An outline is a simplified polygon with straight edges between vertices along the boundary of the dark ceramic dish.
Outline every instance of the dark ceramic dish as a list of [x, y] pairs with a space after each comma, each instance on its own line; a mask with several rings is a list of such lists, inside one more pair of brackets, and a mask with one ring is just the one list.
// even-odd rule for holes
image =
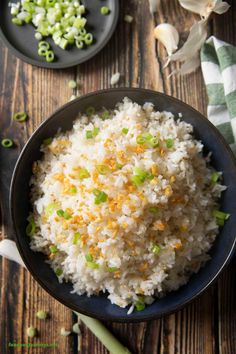
[[[56, 46], [51, 38], [46, 38], [54, 52], [56, 58], [54, 62], [50, 63], [46, 62], [44, 58], [38, 56], [38, 41], [34, 38], [35, 30], [34, 26], [31, 24], [20, 26], [14, 25], [11, 21], [12, 17], [10, 13], [9, 0], [2, 0], [0, 3], [0, 35], [8, 48], [18, 57], [22, 60], [32, 65], [53, 69], [59, 69], [71, 67], [82, 63], [88, 60], [98, 53], [106, 44], [112, 36], [117, 24], [119, 12], [119, 0], [106, 0], [101, 2], [101, 0], [84, 0], [83, 3], [87, 9], [87, 13], [86, 17], [88, 21], [88, 31], [92, 32], [94, 36], [94, 43], [86, 49], [80, 50], [73, 46], [73, 48], [66, 50], [62, 50], [60, 47]], [[108, 6], [110, 10], [109, 15], [105, 16], [100, 13], [101, 6]]]
[[[106, 90], [88, 94], [65, 105], [45, 121], [41, 125], [33, 134], [22, 151], [15, 168], [12, 180], [10, 196], [11, 216], [15, 231], [19, 251], [27, 267], [35, 279], [46, 291], [63, 304], [79, 312], [102, 319], [125, 322], [150, 320], [170, 313], [179, 309], [199, 295], [214, 281], [230, 259], [235, 249], [236, 227], [236, 163], [231, 151], [218, 131], [209, 121], [193, 108], [178, 100], [161, 93], [142, 89], [132, 89], [124, 88]], [[229, 188], [222, 194], [221, 208], [231, 214], [231, 216], [221, 231], [211, 251], [212, 258], [196, 275], [192, 276], [189, 282], [178, 290], [170, 293], [161, 299], [157, 300], [143, 311], [135, 312], [127, 316], [127, 310], [111, 304], [105, 295], [90, 297], [71, 294], [72, 287], [70, 283], [59, 284], [56, 276], [46, 263], [43, 254], [32, 252], [29, 246], [29, 238], [25, 235], [26, 221], [30, 210], [29, 197], [29, 181], [31, 174], [32, 163], [41, 157], [40, 146], [43, 140], [56, 134], [59, 127], [64, 131], [71, 129], [73, 122], [79, 111], [85, 111], [86, 107], [92, 106], [98, 109], [103, 107], [114, 108], [115, 104], [126, 96], [142, 105], [146, 101], [152, 102], [157, 110], [165, 110], [173, 112], [177, 116], [180, 111], [183, 116], [183, 120], [193, 125], [195, 137], [203, 141], [206, 152], [212, 151], [212, 163], [217, 171], [223, 171], [223, 182]]]

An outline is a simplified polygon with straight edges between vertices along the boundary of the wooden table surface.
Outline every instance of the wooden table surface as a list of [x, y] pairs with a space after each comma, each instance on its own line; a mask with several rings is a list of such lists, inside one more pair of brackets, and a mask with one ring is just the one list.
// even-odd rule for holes
[[[109, 43], [96, 57], [84, 64], [70, 69], [54, 71], [33, 67], [19, 60], [9, 52], [2, 42], [0, 48], [0, 137], [6, 136], [13, 137], [17, 146], [13, 149], [0, 149], [0, 160], [1, 232], [0, 239], [7, 237], [14, 239], [9, 218], [8, 193], [11, 174], [18, 155], [27, 139], [43, 120], [56, 109], [69, 100], [72, 93], [68, 86], [68, 81], [74, 79], [80, 82], [78, 93], [82, 94], [104, 88], [110, 88], [110, 76], [119, 70], [122, 76], [119, 86], [142, 87], [161, 91], [179, 98], [206, 114], [207, 99], [201, 71], [185, 77], [168, 76], [177, 64], [173, 64], [165, 70], [162, 69], [166, 53], [164, 49], [155, 42], [152, 32], [155, 24], [166, 22], [174, 24], [180, 32], [182, 40], [187, 37], [188, 30], [195, 17], [180, 7], [177, 0], [162, 0], [159, 12], [153, 19], [149, 13], [148, 0], [120, 0], [121, 7], [119, 23], [116, 31]], [[180, 311], [164, 318], [147, 323], [127, 324], [104, 323], [133, 353], [156, 354], [236, 354], [236, 279], [235, 272], [236, 260], [234, 259], [215, 284], [199, 298]], [[72, 311], [59, 303], [51, 297], [34, 281], [29, 272], [14, 263], [0, 258], [0, 353], [10, 353], [14, 351], [8, 347], [8, 342], [27, 343], [26, 328], [31, 325], [36, 325], [39, 330], [39, 337], [33, 341], [37, 343], [57, 343], [57, 349], [27, 348], [16, 348], [13, 353], [59, 353], [66, 354], [78, 352], [78, 345], [76, 336], [60, 337], [60, 327], [70, 328], [74, 320]], [[236, 4], [231, 1], [231, 9], [224, 15], [214, 17], [209, 24], [209, 32], [221, 39], [236, 45]], [[83, 324], [82, 327], [82, 344], [80, 354], [104, 354], [108, 352]], [[14, 124], [11, 119], [12, 113], [18, 111], [26, 111], [30, 118], [26, 124]], [[36, 324], [35, 313], [40, 308], [50, 310], [51, 318]], [[125, 14], [134, 15], [134, 22], [128, 25], [123, 20]]]

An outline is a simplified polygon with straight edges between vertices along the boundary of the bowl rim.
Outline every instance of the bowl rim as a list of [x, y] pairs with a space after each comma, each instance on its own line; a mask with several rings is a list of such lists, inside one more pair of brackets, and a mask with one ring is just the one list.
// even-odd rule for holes
[[128, 315], [119, 317], [107, 315], [103, 316], [96, 316], [92, 312], [81, 309], [75, 306], [65, 299], [62, 299], [50, 289], [38, 275], [34, 273], [31, 267], [31, 264], [25, 256], [23, 248], [19, 240], [19, 235], [16, 226], [15, 214], [13, 206], [13, 202], [15, 189], [15, 182], [19, 167], [30, 142], [37, 136], [41, 129], [57, 116], [58, 112], [62, 112], [75, 103], [88, 97], [111, 92], [111, 91], [116, 92], [124, 93], [124, 97], [130, 93], [128, 92], [138, 92], [149, 93], [153, 95], [160, 95], [176, 103], [178, 103], [184, 106], [189, 110], [195, 111], [199, 116], [200, 120], [203, 120], [215, 133], [217, 137], [223, 145], [233, 163], [235, 175], [236, 177], [236, 159], [230, 147], [218, 130], [204, 115], [188, 104], [176, 98], [161, 92], [142, 88], [122, 87], [120, 88], [112, 88], [99, 90], [88, 93], [64, 104], [47, 117], [35, 130], [25, 144], [18, 158], [13, 171], [11, 180], [9, 197], [10, 213], [10, 217], [13, 225], [14, 237], [19, 252], [28, 270], [33, 277], [48, 294], [61, 303], [76, 312], [80, 312], [85, 315], [102, 320], [123, 323], [135, 323], [157, 319], [171, 314], [177, 312], [197, 298], [211, 286], [215, 283], [217, 279], [230, 261], [236, 249], [236, 231], [235, 234], [235, 238], [229, 253], [217, 272], [207, 283], [196, 292], [185, 300], [181, 305], [177, 305], [173, 307], [168, 311], [165, 311], [161, 314], [152, 314], [140, 316], [139, 318], [130, 318]]
[[54, 62], [55, 63], [42, 62], [32, 58], [28, 56], [19, 50], [8, 40], [8, 36], [6, 36], [3, 30], [0, 24], [0, 37], [5, 45], [9, 49], [11, 53], [15, 55], [15, 56], [28, 64], [38, 67], [57, 70], [58, 69], [65, 69], [73, 67], [86, 62], [94, 57], [107, 45], [111, 38], [117, 26], [119, 17], [120, 9], [119, 0], [115, 0], [114, 5], [115, 6], [114, 17], [110, 30], [104, 40], [89, 54], [83, 59], [75, 59], [73, 62], [66, 64]]

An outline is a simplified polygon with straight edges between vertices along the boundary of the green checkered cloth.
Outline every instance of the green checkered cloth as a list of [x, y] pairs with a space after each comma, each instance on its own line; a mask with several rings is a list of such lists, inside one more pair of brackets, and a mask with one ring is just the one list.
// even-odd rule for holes
[[212, 35], [206, 42], [202, 48], [201, 53], [201, 65], [204, 79], [206, 86], [209, 101], [208, 106], [208, 118], [219, 130], [229, 144], [235, 154], [236, 154], [236, 47], [219, 40]]

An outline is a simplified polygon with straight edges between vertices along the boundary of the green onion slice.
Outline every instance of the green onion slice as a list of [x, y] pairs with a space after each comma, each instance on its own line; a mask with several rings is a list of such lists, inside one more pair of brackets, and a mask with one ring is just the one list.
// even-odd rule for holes
[[122, 133], [126, 135], [128, 133], [129, 129], [127, 128], [123, 128], [122, 131]]
[[108, 7], [106, 6], [102, 6], [104, 7], [101, 7], [100, 11], [102, 15], [108, 15], [110, 11]]
[[107, 201], [108, 195], [104, 192], [97, 189], [94, 189], [93, 192], [94, 196], [95, 194], [95, 199], [94, 201], [96, 205], [98, 205], [102, 203]]
[[88, 252], [85, 256], [86, 261], [88, 262], [92, 262], [93, 260], [93, 256], [89, 253]]
[[153, 244], [152, 251], [154, 254], [159, 254], [159, 253], [161, 249], [161, 247], [159, 245], [155, 244], [154, 246]]
[[107, 173], [111, 172], [109, 167], [105, 165], [96, 165], [96, 167], [95, 167], [99, 174], [104, 175], [109, 174]]
[[5, 138], [1, 140], [1, 145], [5, 148], [10, 148], [12, 147], [14, 143], [12, 142], [14, 141], [8, 138]]
[[108, 269], [107, 267], [108, 271], [112, 273], [117, 271], [120, 269], [116, 267], [108, 267]]
[[26, 113], [24, 112], [18, 112], [13, 115], [13, 120], [20, 122], [22, 122], [26, 121], [26, 120], [28, 117]]
[[143, 301], [139, 300], [140, 301], [135, 302], [135, 307], [137, 311], [143, 311], [145, 308], [145, 303]]
[[54, 52], [52, 50], [48, 50], [50, 51], [47, 51], [46, 56], [46, 61], [49, 62], [53, 62], [55, 58]]
[[174, 140], [172, 139], [167, 139], [166, 142], [166, 146], [168, 149], [172, 148], [174, 144]]
[[82, 168], [79, 170], [78, 177], [81, 181], [82, 180], [90, 177], [90, 175], [89, 171], [85, 168]]
[[77, 244], [79, 239], [80, 239], [81, 235], [79, 232], [77, 232], [74, 234], [73, 241], [73, 245], [76, 245]]
[[50, 252], [53, 254], [57, 253], [58, 251], [58, 249], [56, 245], [51, 245], [49, 248]]
[[57, 268], [55, 271], [55, 274], [58, 276], [56, 277], [60, 277], [63, 273], [63, 270], [61, 268]]
[[95, 263], [96, 262], [87, 261], [86, 264], [89, 268], [94, 269], [98, 269], [99, 268], [99, 264]]
[[151, 207], [147, 210], [149, 210], [149, 212], [155, 214], [159, 212], [159, 208], [157, 207]]
[[92, 116], [95, 112], [95, 108], [91, 106], [86, 109], [86, 113], [88, 116]]
[[217, 183], [221, 175], [221, 173], [217, 172], [213, 172], [211, 176], [211, 184], [214, 185]]

